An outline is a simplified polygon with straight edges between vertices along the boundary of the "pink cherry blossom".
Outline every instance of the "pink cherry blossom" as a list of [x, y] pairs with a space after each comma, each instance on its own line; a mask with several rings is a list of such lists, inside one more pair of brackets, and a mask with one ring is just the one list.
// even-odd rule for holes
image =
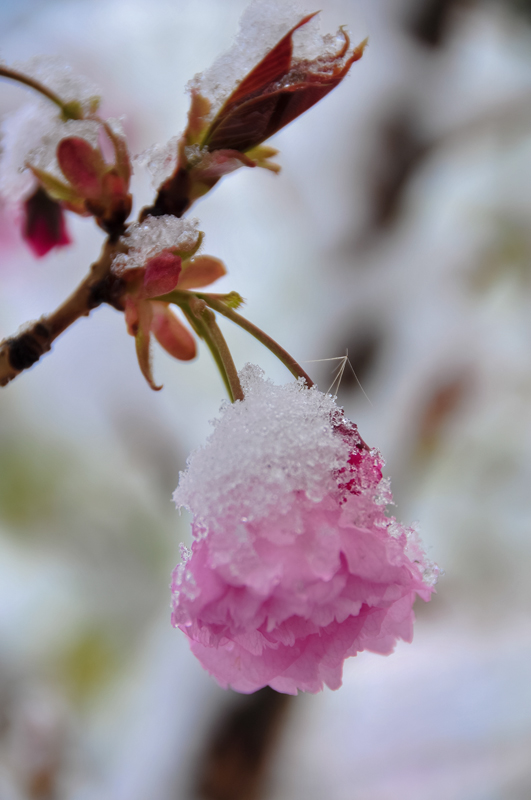
[[296, 694], [298, 690], [317, 693], [325, 684], [335, 690], [341, 685], [343, 661], [363, 650], [389, 655], [398, 639], [412, 640], [414, 615], [412, 608], [417, 595], [427, 602], [434, 590], [436, 569], [426, 559], [414, 530], [386, 515], [385, 508], [392, 500], [388, 482], [382, 478], [383, 461], [378, 451], [365, 446], [355, 425], [346, 419], [333, 398], [299, 382], [277, 387], [264, 380], [259, 369], [247, 366], [241, 375], [246, 399], [225, 407], [205, 447], [193, 454], [174, 496], [177, 504], [192, 511], [194, 540], [190, 551], [183, 546], [183, 560], [173, 574], [173, 624], [188, 635], [193, 653], [221, 685], [247, 694], [267, 685], [281, 692]]

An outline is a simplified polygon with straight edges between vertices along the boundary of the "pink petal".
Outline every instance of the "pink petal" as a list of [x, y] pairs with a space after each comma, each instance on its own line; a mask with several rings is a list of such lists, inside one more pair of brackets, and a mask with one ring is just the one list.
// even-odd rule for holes
[[201, 288], [209, 285], [226, 274], [226, 268], [221, 260], [211, 256], [205, 255], [201, 255], [193, 258], [186, 262], [178, 280], [177, 288], [182, 289]]
[[182, 262], [180, 256], [176, 255], [169, 250], [164, 250], [149, 260], [146, 265], [143, 288], [144, 294], [146, 298], [160, 296], [169, 293], [176, 287], [182, 268]]
[[196, 345], [195, 340], [190, 332], [182, 324], [173, 313], [170, 309], [168, 304], [152, 300], [151, 304], [153, 311], [153, 319], [151, 325], [151, 329], [157, 340], [166, 351], [172, 356], [177, 359], [187, 361], [196, 357]]
[[150, 340], [151, 338], [151, 325], [153, 317], [153, 311], [151, 307], [152, 303], [145, 301], [140, 301], [135, 304], [128, 304], [126, 300], [126, 320], [132, 331], [135, 336], [135, 343], [138, 362], [142, 373], [151, 388], [155, 391], [159, 391], [162, 387], [155, 384], [152, 373]]

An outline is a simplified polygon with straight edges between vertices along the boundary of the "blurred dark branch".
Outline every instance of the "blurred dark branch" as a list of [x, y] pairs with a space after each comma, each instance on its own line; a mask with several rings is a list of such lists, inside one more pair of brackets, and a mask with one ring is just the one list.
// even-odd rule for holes
[[428, 158], [440, 149], [459, 145], [463, 141], [476, 138], [488, 133], [526, 135], [531, 125], [531, 92], [524, 91], [512, 97], [493, 103], [491, 107], [477, 112], [468, 118], [451, 124], [436, 134], [421, 134], [420, 113], [411, 102], [408, 109], [403, 101], [399, 110], [394, 109], [382, 120], [376, 134], [372, 137], [375, 147], [368, 161], [368, 217], [365, 227], [352, 244], [357, 249], [372, 245], [383, 231], [391, 228], [401, 217], [405, 195], [411, 183]]
[[430, 145], [420, 137], [417, 124], [418, 116], [413, 110], [407, 111], [401, 110], [395, 111], [382, 122], [377, 142], [378, 153], [372, 162], [370, 194], [371, 198], [371, 216], [367, 233], [370, 236], [383, 228], [390, 227], [396, 220], [400, 213], [404, 191], [410, 180], [431, 149]]
[[291, 702], [291, 696], [278, 693], [267, 687], [251, 695], [238, 696], [236, 705], [230, 708], [213, 734], [200, 765], [194, 795], [204, 800], [256, 800], [261, 796], [266, 770]]
[[528, 22], [531, 22], [531, 0], [499, 0], [501, 3], [506, 4], [513, 8], [515, 12], [522, 15], [526, 18]]
[[449, 24], [456, 7], [463, 4], [464, 0], [418, 0], [406, 22], [406, 27], [415, 38], [424, 44], [433, 47], [439, 47], [443, 45], [449, 28]]

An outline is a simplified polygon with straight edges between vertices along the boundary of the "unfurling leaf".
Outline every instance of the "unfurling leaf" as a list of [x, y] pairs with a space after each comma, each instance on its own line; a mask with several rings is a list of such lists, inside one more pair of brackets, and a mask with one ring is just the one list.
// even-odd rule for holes
[[260, 144], [312, 106], [339, 84], [355, 61], [361, 58], [367, 41], [363, 42], [348, 55], [350, 41], [346, 32], [341, 29], [345, 44], [334, 54], [325, 55], [313, 61], [308, 60], [292, 61], [292, 36], [296, 30], [310, 21], [316, 14], [310, 14], [296, 24], [247, 76], [225, 102], [205, 133], [201, 144], [211, 150], [234, 149], [246, 152]]
[[[262, 60], [243, 80], [227, 100], [217, 116], [222, 117], [230, 107], [249, 98], [253, 94], [260, 92], [283, 77], [290, 68], [293, 48], [292, 37], [296, 30], [306, 24], [320, 12], [314, 12], [306, 16], [295, 25], [288, 32], [266, 55]], [[212, 127], [216, 127], [214, 122]]]

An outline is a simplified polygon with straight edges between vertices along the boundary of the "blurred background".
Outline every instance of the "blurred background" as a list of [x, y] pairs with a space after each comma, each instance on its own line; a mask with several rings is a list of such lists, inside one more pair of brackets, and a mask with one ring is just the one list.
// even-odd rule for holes
[[[121, 314], [104, 306], [69, 330], [42, 362], [0, 392], [0, 800], [323, 800], [527, 800], [531, 795], [531, 313], [531, 2], [527, 0], [319, 0], [324, 32], [346, 23], [357, 42], [369, 34], [370, 47], [339, 88], [274, 139], [283, 173], [241, 169], [192, 209], [206, 234], [204, 251], [223, 258], [230, 272], [217, 291], [237, 290], [248, 300], [244, 313], [293, 353], [326, 392], [333, 380], [333, 360], [347, 352], [358, 379], [346, 368], [338, 397], [366, 441], [383, 451], [401, 521], [418, 521], [427, 552], [446, 572], [431, 603], [417, 605], [416, 639], [387, 658], [365, 652], [346, 663], [342, 689], [290, 698], [267, 691], [248, 697], [219, 689], [190, 654], [184, 635], [170, 627], [168, 586], [181, 541], [189, 542], [189, 521], [175, 511], [170, 497], [190, 450], [203, 443], [224, 393], [222, 384], [205, 351], [192, 365], [174, 362], [159, 349], [155, 353], [155, 377], [165, 390], [153, 394], [142, 378]], [[58, 55], [102, 87], [104, 115], [122, 117], [134, 154], [176, 135], [186, 123], [186, 82], [231, 44], [245, 1], [234, 0], [3, 0], [0, 10], [0, 57], [11, 63], [42, 53]], [[0, 339], [59, 304], [86, 272], [104, 238], [90, 220], [69, 217], [74, 245], [35, 262], [6, 214], [0, 212]], [[238, 364], [258, 362], [277, 383], [289, 380], [289, 373], [248, 336], [221, 322]], [[1, 82], [0, 112], [5, 114], [27, 100], [25, 90]], [[136, 211], [153, 197], [148, 177], [140, 168], [134, 180]]]

